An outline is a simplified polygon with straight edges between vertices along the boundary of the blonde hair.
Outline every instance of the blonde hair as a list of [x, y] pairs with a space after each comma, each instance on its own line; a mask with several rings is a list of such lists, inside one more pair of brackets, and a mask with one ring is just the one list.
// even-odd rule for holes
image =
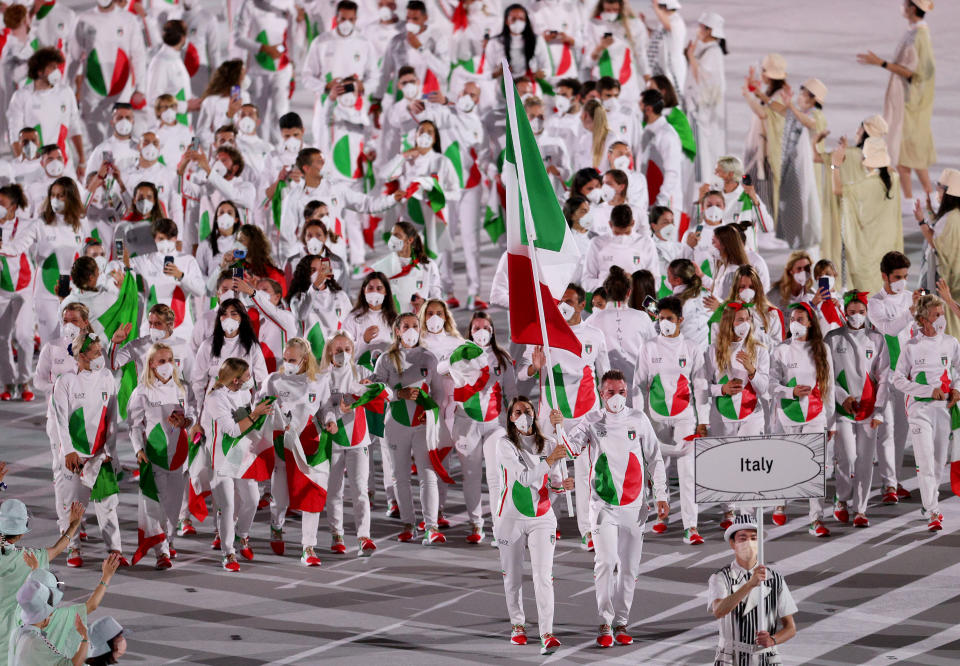
[[791, 293], [794, 282], [791, 272], [793, 267], [797, 262], [806, 259], [811, 265], [811, 275], [801, 289], [805, 292], [809, 289], [812, 282], [812, 266], [813, 262], [809, 254], [802, 249], [791, 252], [787, 260], [782, 277], [776, 284], [783, 303], [786, 304], [790, 302]]
[[249, 369], [249, 365], [247, 361], [243, 359], [233, 357], [226, 359], [222, 362], [217, 374], [216, 380], [209, 392], [211, 393], [216, 390], [225, 386], [244, 374]]
[[355, 342], [350, 334], [343, 330], [338, 331], [326, 342], [320, 363], [320, 371], [324, 372], [333, 367], [333, 363], [332, 359], [333, 355], [332, 344], [336, 339], [341, 338], [346, 339], [350, 344], [350, 355], [349, 364], [355, 377], [357, 373], [353, 363], [356, 346]]
[[919, 297], [917, 301], [914, 318], [918, 325], [923, 326], [922, 320], [928, 318], [930, 310], [938, 306], [946, 307], [944, 301], [939, 297], [933, 294], [927, 294]]
[[162, 303], [157, 303], [149, 309], [148, 314], [154, 314], [162, 319], [166, 324], [171, 325], [175, 323], [175, 312], [170, 306]]
[[[69, 311], [78, 313], [85, 321], [89, 322], [90, 318], [89, 309], [86, 305], [78, 302], [72, 302], [63, 307], [63, 312]], [[61, 313], [61, 322], [62, 320], [62, 311]]]
[[604, 158], [606, 151], [606, 140], [609, 133], [609, 128], [606, 113], [601, 102], [597, 99], [591, 99], [584, 105], [582, 113], [589, 115], [593, 121], [591, 154], [592, 156], [592, 166], [597, 169]]
[[[288, 340], [285, 347], [294, 347], [300, 350], [303, 356], [303, 374], [306, 374], [309, 380], [314, 381], [321, 370], [313, 353], [312, 348], [307, 340], [301, 337], [295, 337]], [[329, 342], [325, 345], [324, 356], [326, 355], [326, 351], [329, 346]]]
[[179, 368], [173, 358], [173, 351], [170, 346], [162, 342], [155, 342], [149, 349], [146, 356], [146, 362], [139, 380], [140, 384], [146, 385], [150, 387], [154, 387], [155, 379], [154, 374], [151, 370], [151, 363], [157, 354], [163, 351], [170, 351], [172, 359], [173, 373], [172, 378], [177, 387], [183, 390], [183, 384], [180, 375]]
[[755, 292], [754, 301], [754, 305], [756, 313], [759, 317], [764, 331], [769, 332], [768, 314], [772, 307], [766, 297], [760, 277], [755, 268], [751, 265], [741, 265], [734, 274], [731, 290], [727, 298], [728, 301], [739, 301], [740, 299], [738, 286], [741, 278], [748, 277], [751, 281], [751, 287]]
[[[718, 327], [717, 337], [715, 343], [715, 361], [718, 372], [724, 373], [730, 366], [730, 352], [735, 340], [734, 323], [738, 310], [724, 305], [724, 309]], [[757, 356], [757, 347], [765, 346], [754, 338], [752, 326], [743, 343], [743, 349], [752, 363], [756, 364]]]
[[[412, 313], [407, 312], [398, 316], [394, 322], [393, 327], [393, 341], [385, 353], [395, 365], [398, 373], [402, 372], [402, 360], [400, 352], [401, 341], [399, 331], [400, 326], [406, 318], [413, 318], [419, 324], [417, 316]], [[422, 344], [419, 339], [416, 348]]]
[[718, 161], [716, 167], [723, 171], [732, 173], [738, 180], [743, 177], [743, 163], [738, 157], [730, 155], [722, 156]]
[[429, 306], [434, 305], [440, 305], [443, 311], [444, 325], [443, 332], [457, 338], [462, 338], [451, 312], [447, 305], [443, 300], [437, 299], [428, 299], [420, 309], [417, 317], [421, 332], [426, 331], [426, 312]]

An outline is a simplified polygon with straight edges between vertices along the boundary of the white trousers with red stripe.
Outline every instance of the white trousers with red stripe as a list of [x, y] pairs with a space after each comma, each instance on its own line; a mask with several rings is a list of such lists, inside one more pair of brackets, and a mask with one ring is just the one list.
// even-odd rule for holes
[[918, 482], [924, 511], [928, 514], [939, 514], [939, 488], [948, 459], [951, 442], [951, 418], [945, 402], [938, 401], [927, 403], [911, 403], [908, 418], [908, 439], [914, 450], [918, 470]]
[[590, 520], [595, 552], [594, 575], [598, 612], [604, 623], [612, 626], [627, 625], [640, 567], [643, 541], [643, 530], [647, 510], [641, 501], [634, 507], [614, 507], [595, 499], [590, 505]]
[[[0, 385], [26, 383], [31, 379], [33, 371], [34, 331], [34, 312], [31, 288], [27, 288], [19, 292], [9, 293], [0, 293]], [[17, 352], [15, 361], [12, 348], [15, 344]]]
[[370, 536], [370, 506], [368, 492], [369, 464], [369, 452], [366, 446], [346, 448], [334, 445], [331, 455], [326, 510], [328, 522], [332, 533], [343, 535], [344, 479], [345, 471], [351, 485], [354, 520], [357, 538]]
[[554, 600], [553, 574], [552, 569], [555, 544], [556, 520], [551, 511], [540, 517], [519, 519], [509, 515], [496, 521], [493, 534], [497, 540], [503, 576], [506, 604], [512, 625], [525, 625], [522, 588], [524, 548], [529, 549], [531, 570], [538, 613], [538, 624], [540, 636], [553, 632]]
[[223, 556], [235, 554], [234, 540], [236, 536], [243, 538], [247, 537], [253, 522], [259, 500], [259, 490], [256, 481], [249, 479], [238, 479], [222, 476], [215, 476], [212, 485], [212, 493], [217, 510], [217, 523]]
[[488, 441], [488, 436], [501, 428], [499, 421], [477, 422], [458, 412], [454, 426], [455, 448], [459, 460], [463, 478], [463, 490], [468, 523], [482, 529], [484, 524], [482, 504], [482, 480], [485, 469], [489, 496], [489, 508], [492, 517], [496, 515], [495, 507], [499, 496], [499, 466], [496, 459], [496, 440]]
[[[477, 297], [480, 292], [480, 230], [482, 218], [482, 187], [478, 186], [462, 190], [460, 200], [452, 205], [452, 214], [449, 218], [449, 227], [447, 232], [452, 243], [454, 234], [459, 235], [463, 251], [466, 270], [468, 296]], [[452, 293], [454, 285], [452, 251], [442, 255], [439, 267], [442, 286], [445, 293]]]
[[429, 460], [426, 444], [426, 426], [410, 427], [398, 424], [389, 417], [385, 425], [385, 438], [391, 455], [396, 481], [395, 491], [401, 514], [401, 519], [404, 524], [416, 525], [411, 486], [410, 459], [412, 454], [417, 465], [421, 508], [426, 528], [437, 528], [439, 502], [438, 487], [438, 477]]
[[836, 423], [835, 448], [837, 460], [836, 481], [836, 489], [837, 499], [848, 504], [856, 514], [866, 512], [873, 476], [873, 462], [877, 449], [877, 430], [870, 427], [869, 421], [857, 423], [838, 416]]
[[[70, 507], [73, 502], [80, 502], [86, 505], [91, 504], [91, 490], [82, 483], [80, 475], [69, 471], [59, 460], [54, 472], [54, 480], [58, 525], [62, 533], [67, 531], [70, 523]], [[92, 502], [97, 518], [103, 540], [107, 551], [121, 551], [120, 530], [117, 509], [119, 502], [119, 494], [115, 494], [98, 502]], [[79, 529], [70, 541], [69, 548], [80, 548]]]
[[685, 530], [690, 528], [697, 527], [698, 509], [695, 499], [694, 466], [694, 441], [685, 441], [685, 438], [695, 433], [696, 425], [692, 418], [686, 418], [667, 422], [651, 421], [661, 444], [661, 450], [664, 457], [669, 456], [675, 458], [678, 476], [682, 523]]

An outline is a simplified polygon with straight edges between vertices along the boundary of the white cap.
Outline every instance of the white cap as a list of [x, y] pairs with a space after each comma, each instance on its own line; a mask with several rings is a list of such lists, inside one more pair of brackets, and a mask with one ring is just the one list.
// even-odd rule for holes
[[810, 78], [803, 83], [802, 87], [806, 89], [813, 97], [816, 102], [822, 104], [825, 102], [827, 92], [827, 88], [823, 82], [816, 78]]
[[679, 10], [681, 7], [681, 3], [677, 0], [657, 0], [657, 4], [664, 7], [669, 10]]
[[868, 137], [875, 137], [882, 138], [886, 136], [889, 130], [888, 122], [878, 113], [863, 120], [862, 124]]
[[36, 580], [28, 579], [20, 588], [17, 593], [17, 602], [19, 606], [21, 620], [25, 626], [40, 623], [53, 613], [54, 607], [49, 602], [52, 593], [46, 586]]
[[28, 526], [29, 518], [26, 506], [20, 499], [9, 499], [0, 504], [0, 534], [7, 535], [21, 535], [29, 532]]
[[753, 516], [748, 514], [743, 514], [736, 517], [732, 525], [727, 528], [724, 533], [724, 541], [728, 543], [738, 531], [747, 530], [752, 530], [757, 531], [758, 527]]
[[107, 616], [99, 619], [92, 623], [89, 628], [89, 635], [90, 645], [88, 657], [97, 657], [106, 654], [112, 650], [108, 642], [126, 630], [111, 616]]
[[54, 573], [48, 570], [39, 568], [34, 570], [28, 575], [27, 580], [35, 580], [52, 592], [52, 604], [55, 608], [62, 601], [63, 595], [63, 583], [58, 579]]
[[877, 169], [883, 167], [889, 167], [891, 163], [891, 159], [884, 139], [876, 137], [869, 137], [864, 141], [863, 152], [863, 158], [862, 162], [864, 167], [872, 169]]
[[763, 73], [771, 80], [782, 80], [787, 78], [787, 64], [785, 59], [780, 53], [771, 53], [764, 57], [761, 65]]
[[960, 171], [952, 170], [947, 176], [945, 184], [946, 190], [946, 194], [951, 196], [960, 197]]
[[724, 27], [724, 18], [715, 12], [706, 11], [699, 17], [698, 22], [711, 30], [711, 35], [718, 40], [725, 38]]

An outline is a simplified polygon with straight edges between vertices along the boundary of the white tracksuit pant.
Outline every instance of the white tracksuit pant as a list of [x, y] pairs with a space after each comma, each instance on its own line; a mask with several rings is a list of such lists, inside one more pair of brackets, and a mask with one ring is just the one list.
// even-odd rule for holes
[[370, 507], [368, 494], [369, 462], [369, 452], [367, 446], [346, 448], [334, 446], [331, 455], [326, 509], [329, 526], [333, 534], [344, 535], [343, 519], [344, 497], [344, 470], [348, 476], [353, 493], [352, 498], [354, 520], [357, 537], [370, 537]]
[[838, 500], [846, 503], [856, 513], [866, 513], [873, 476], [873, 461], [877, 448], [877, 430], [870, 427], [869, 420], [857, 423], [844, 418], [838, 418], [836, 423], [835, 448], [837, 461], [836, 492]]
[[891, 386], [883, 413], [883, 422], [878, 429], [878, 436], [876, 456], [878, 463], [878, 470], [884, 487], [897, 487], [903, 473], [903, 462], [905, 449], [909, 439], [907, 425], [908, 419], [904, 409], [905, 396]]
[[697, 527], [698, 509], [695, 499], [694, 466], [694, 453], [695, 449], [694, 440], [684, 442], [684, 438], [694, 434], [697, 426], [692, 419], [683, 419], [670, 422], [651, 422], [661, 444], [662, 455], [674, 457], [676, 463], [678, 476], [682, 523], [685, 530], [690, 528]]
[[[33, 300], [37, 333], [43, 345], [57, 337], [60, 324], [59, 310], [60, 302], [57, 297], [48, 293], [44, 287], [37, 289]], [[31, 341], [29, 347], [29, 358], [32, 365], [33, 347], [31, 335]]]
[[238, 479], [222, 476], [215, 476], [212, 486], [212, 493], [217, 509], [217, 522], [221, 543], [221, 550], [224, 556], [235, 554], [234, 541], [236, 536], [243, 538], [248, 536], [253, 522], [259, 500], [259, 490], [256, 481], [249, 479]]
[[270, 482], [271, 498], [270, 506], [271, 522], [271, 527], [282, 530], [289, 505], [289, 497], [286, 472], [286, 461], [276, 458]]
[[[58, 499], [57, 503], [58, 525], [61, 532], [66, 532], [70, 523], [69, 513], [71, 504], [76, 501], [87, 505], [91, 504], [91, 489], [82, 484], [80, 475], [71, 472], [61, 463], [56, 466], [54, 474], [55, 495]], [[99, 502], [92, 502], [97, 518], [103, 540], [108, 551], [121, 551], [120, 530], [117, 509], [119, 502], [119, 494], [114, 494]], [[69, 548], [80, 548], [79, 529], [70, 541]]]
[[541, 636], [553, 632], [554, 600], [553, 576], [552, 571], [555, 542], [556, 520], [551, 511], [546, 513], [543, 517], [518, 519], [512, 516], [504, 517], [495, 523], [494, 531], [499, 547], [499, 554], [502, 569], [506, 602], [511, 624], [525, 625], [522, 588], [524, 547], [529, 548], [531, 569], [538, 614], [538, 627]]
[[590, 506], [591, 527], [595, 550], [594, 573], [598, 612], [604, 623], [612, 626], [627, 625], [640, 566], [643, 541], [643, 530], [647, 509], [642, 503], [635, 507], [613, 507], [595, 499]]
[[177, 520], [187, 480], [183, 469], [169, 471], [154, 465], [153, 470], [161, 508], [164, 515], [163, 526], [166, 536], [166, 540], [162, 542], [154, 549], [158, 557], [161, 553], [169, 556], [169, 550], [173, 545], [173, 540], [176, 535]]
[[[810, 498], [808, 518], [811, 523], [822, 519], [824, 513], [825, 503], [825, 498]], [[808, 424], [799, 426], [785, 426], [781, 428], [785, 434], [820, 433], [825, 429], [822, 423], [812, 425]], [[831, 464], [831, 461], [825, 458], [824, 464], [825, 468]]]
[[261, 73], [250, 76], [251, 83], [249, 91], [251, 103], [259, 109], [262, 125], [268, 133], [266, 139], [272, 143], [279, 143], [281, 139], [278, 121], [280, 117], [289, 111], [289, 100], [290, 84], [293, 72], [292, 64], [277, 72]]
[[484, 524], [482, 504], [482, 481], [485, 461], [491, 516], [495, 515], [494, 505], [498, 499], [498, 484], [499, 468], [496, 458], [496, 441], [486, 442], [488, 435], [502, 427], [497, 420], [486, 422], [475, 421], [458, 413], [456, 417], [455, 429], [455, 449], [459, 460], [463, 478], [463, 491], [468, 522], [482, 529]]
[[409, 427], [397, 423], [389, 418], [385, 426], [385, 437], [392, 459], [396, 483], [395, 490], [403, 523], [416, 525], [411, 488], [410, 459], [412, 453], [417, 465], [421, 508], [426, 528], [436, 528], [439, 508], [438, 479], [427, 454], [425, 426]]
[[913, 447], [918, 469], [918, 482], [924, 511], [929, 515], [939, 513], [939, 487], [950, 449], [952, 437], [950, 412], [946, 409], [946, 402], [938, 401], [927, 403], [914, 403], [910, 405], [910, 412], [908, 416], [908, 440]]
[[[716, 433], [711, 432], [714, 436], [727, 437], [734, 437], [758, 436], [764, 434], [765, 424], [763, 413], [758, 410], [746, 418], [740, 421], [721, 421], [718, 425]], [[725, 512], [736, 512], [736, 503], [725, 503], [723, 506]]]
[[[448, 220], [450, 225], [448, 231], [451, 240], [458, 233], [464, 255], [467, 280], [467, 295], [477, 297], [480, 292], [480, 267], [479, 238], [482, 204], [482, 186], [461, 190], [461, 199], [453, 204], [453, 213]], [[439, 267], [442, 286], [445, 293], [452, 293], [454, 285], [452, 253], [445, 253]]]
[[379, 452], [384, 488], [388, 507], [391, 502], [396, 502], [395, 482], [392, 460], [387, 447], [381, 438], [377, 437], [371, 437], [371, 445], [369, 448], [368, 465], [369, 463], [368, 484], [368, 490], [372, 490], [371, 484], [369, 480], [375, 479], [375, 471], [376, 465], [374, 453], [374, 446]]
[[[20, 292], [9, 294], [0, 294], [0, 386], [7, 384], [20, 384], [29, 381], [32, 375], [34, 343], [34, 314], [33, 301], [28, 288]], [[11, 345], [16, 345], [17, 353], [15, 362]]]

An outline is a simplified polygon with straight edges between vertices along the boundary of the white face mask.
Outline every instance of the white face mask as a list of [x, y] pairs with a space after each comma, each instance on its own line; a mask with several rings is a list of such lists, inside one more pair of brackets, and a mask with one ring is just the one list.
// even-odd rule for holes
[[615, 22], [619, 16], [619, 12], [602, 12], [601, 15], [602, 20], [609, 22]]
[[673, 321], [666, 319], [659, 319], [660, 332], [663, 337], [672, 337], [676, 330], [677, 326]]
[[472, 337], [475, 343], [482, 347], [486, 347], [490, 344], [492, 337], [490, 330], [483, 328], [475, 330]]
[[854, 313], [847, 316], [848, 325], [853, 329], [860, 329], [865, 325], [866, 317], [865, 315], [858, 313]]
[[519, 35], [523, 33], [526, 27], [526, 21], [522, 20], [515, 20], [508, 25], [510, 32], [515, 35]]
[[402, 250], [405, 244], [405, 241], [392, 234], [387, 243], [387, 247], [390, 251], [394, 252], [398, 252]]
[[219, 230], [224, 231], [232, 230], [236, 223], [236, 219], [231, 214], [227, 213], [221, 213], [217, 218], [217, 225]]
[[801, 271], [793, 274], [793, 279], [798, 285], [802, 286], [806, 284], [810, 277], [809, 272], [805, 271]]
[[80, 332], [80, 328], [73, 323], [67, 322], [69, 323], [61, 323], [61, 333], [62, 337], [72, 342]]
[[288, 375], [295, 375], [299, 373], [300, 366], [300, 362], [289, 362], [285, 361], [283, 364], [284, 373]]
[[586, 197], [591, 204], [596, 204], [600, 203], [601, 199], [601, 188], [595, 188], [589, 192]]
[[249, 116], [243, 116], [238, 122], [238, 127], [241, 132], [248, 135], [254, 135], [256, 128], [256, 122], [254, 118]]
[[394, 19], [394, 13], [389, 7], [385, 6], [381, 6], [378, 10], [378, 17], [381, 22], [388, 22]]
[[62, 78], [62, 74], [59, 68], [55, 68], [48, 74], [46, 78], [47, 82], [50, 86], [56, 86], [61, 82]]
[[337, 97], [337, 105], [342, 108], [353, 108], [358, 100], [356, 93], [352, 92], [347, 92]]
[[347, 352], [341, 351], [333, 354], [332, 359], [334, 363], [337, 367], [343, 367], [347, 360]]
[[660, 228], [659, 233], [664, 241], [677, 241], [677, 237], [678, 231], [675, 224], [671, 223]]
[[558, 305], [558, 309], [560, 313], [564, 320], [568, 321], [574, 316], [576, 312], [575, 308], [571, 305], [565, 302], [560, 302]]
[[341, 35], [346, 37], [352, 34], [355, 26], [353, 21], [345, 20], [337, 24], [337, 30]]
[[418, 91], [418, 87], [416, 83], [408, 82], [402, 86], [401, 90], [404, 98], [410, 100], [414, 99], [417, 95]]
[[418, 329], [406, 329], [401, 335], [401, 339], [404, 344], [408, 347], [413, 347], [418, 343], [420, 335]]
[[383, 293], [374, 291], [369, 291], [365, 293], [365, 298], [368, 305], [375, 307], [379, 307], [383, 303], [385, 295]]
[[628, 155], [620, 155], [614, 159], [613, 164], [613, 168], [623, 171], [629, 171], [631, 159]]
[[160, 157], [160, 152], [155, 144], [150, 143], [145, 145], [140, 152], [142, 158], [147, 161], [150, 162], [156, 161]]
[[24, 141], [22, 144], [22, 151], [24, 158], [28, 160], [32, 160], [36, 156], [37, 150], [37, 146], [34, 142], [30, 141]]
[[758, 542], [755, 540], [747, 540], [740, 542], [734, 542], [734, 550], [736, 555], [741, 561], [750, 562], [756, 558], [758, 550]]
[[97, 0], [97, 3], [100, 7], [105, 9], [109, 7], [113, 4], [114, 0]]
[[742, 322], [734, 326], [734, 332], [738, 339], [745, 339], [750, 332], [752, 328], [752, 323], [748, 321], [746, 322]]
[[107, 257], [103, 255], [93, 257], [102, 276], [104, 275], [107, 265]]
[[744, 303], [752, 303], [757, 293], [753, 289], [748, 287], [740, 290], [739, 295], [740, 300]]
[[932, 322], [932, 326], [937, 335], [941, 334], [945, 331], [947, 323], [944, 315], [940, 315]]
[[47, 174], [52, 177], [56, 178], [62, 175], [64, 171], [64, 163], [59, 160], [53, 160], [48, 162], [45, 168]]
[[711, 222], [718, 222], [722, 220], [723, 216], [723, 209], [717, 206], [708, 206], [704, 211], [704, 218]]
[[128, 137], [132, 133], [133, 127], [133, 123], [129, 120], [125, 118], [122, 118], [115, 123], [115, 131], [118, 136], [124, 137]]
[[159, 253], [167, 255], [176, 252], [176, 243], [174, 240], [166, 239], [156, 241], [156, 246]]
[[152, 201], [145, 199], [140, 199], [135, 203], [136, 208], [141, 215], [146, 215], [153, 209], [154, 205]]
[[252, 378], [248, 378], [247, 380], [242, 383], [239, 390], [244, 391], [251, 391], [254, 387], [254, 382]]
[[167, 108], [162, 111], [160, 117], [162, 122], [166, 124], [171, 125], [175, 123], [177, 119], [177, 114], [176, 110], [171, 108]]
[[228, 317], [219, 320], [221, 321], [221, 327], [225, 334], [230, 335], [237, 332], [240, 326], [240, 322], [238, 320]]
[[443, 318], [437, 315], [431, 315], [426, 321], [426, 327], [429, 332], [435, 334], [440, 333], [443, 329], [445, 322]]
[[227, 169], [223, 162], [218, 160], [211, 166], [211, 172], [218, 175], [218, 176], [225, 177]]
[[292, 136], [287, 138], [283, 142], [283, 147], [284, 151], [288, 152], [295, 153], [299, 152], [302, 146], [302, 139]]
[[543, 132], [544, 126], [543, 120], [540, 116], [536, 116], [530, 119], [531, 130], [535, 135], [539, 135]]
[[434, 137], [431, 135], [426, 133], [422, 133], [417, 135], [416, 139], [416, 143], [418, 148], [429, 148], [433, 146], [434, 142]]
[[166, 330], [162, 329], [152, 328], [148, 328], [148, 336], [151, 341], [156, 342], [161, 340], [166, 337]]
[[156, 374], [162, 381], [166, 381], [170, 379], [173, 375], [173, 363], [164, 362], [154, 368]]
[[567, 113], [571, 107], [571, 100], [565, 96], [557, 95], [554, 99], [555, 107], [558, 113], [562, 115]]
[[51, 208], [53, 212], [59, 214], [63, 212], [65, 208], [65, 200], [58, 198], [51, 198], [50, 201]]
[[460, 112], [467, 113], [471, 112], [475, 107], [475, 103], [473, 99], [470, 95], [464, 95], [460, 96], [457, 101], [457, 107]]
[[616, 110], [618, 106], [618, 99], [615, 97], [605, 99], [601, 101], [602, 105], [605, 111], [612, 112]]
[[1, 205], [0, 206], [0, 219], [5, 219], [9, 211], [8, 210], [5, 206]]
[[899, 294], [903, 292], [906, 288], [906, 279], [899, 280], [890, 282], [890, 290], [895, 294]]
[[102, 356], [98, 356], [90, 361], [90, 371], [97, 372], [104, 369], [105, 365], [105, 362]]
[[805, 337], [808, 331], [808, 327], [797, 321], [791, 321], [789, 326], [792, 337], [797, 338]]
[[518, 431], [523, 433], [527, 433], [531, 429], [532, 423], [532, 419], [530, 415], [526, 413], [522, 413], [514, 420], [514, 424]]
[[610, 203], [617, 194], [617, 190], [611, 185], [607, 185], [605, 182], [600, 189], [600, 198], [606, 203]]
[[626, 406], [626, 396], [619, 394], [615, 394], [607, 399], [606, 402], [607, 409], [614, 414], [620, 413]]
[[421, 30], [421, 26], [419, 24], [409, 21], [405, 23], [405, 28], [408, 33], [419, 34]]
[[321, 253], [324, 248], [324, 244], [319, 237], [311, 237], [306, 240], [306, 249], [309, 254], [317, 255]]

